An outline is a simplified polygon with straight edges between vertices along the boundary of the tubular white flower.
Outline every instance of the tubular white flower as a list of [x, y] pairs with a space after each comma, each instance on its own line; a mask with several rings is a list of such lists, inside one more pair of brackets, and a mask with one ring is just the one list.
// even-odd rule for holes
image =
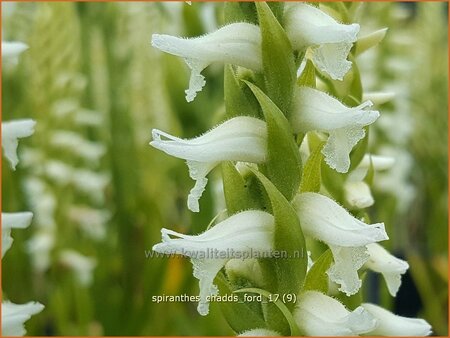
[[260, 287], [264, 287], [264, 279], [263, 274], [261, 268], [257, 259], [250, 258], [248, 259], [232, 259], [227, 262], [225, 266], [225, 270], [228, 278], [231, 281], [237, 281], [241, 278], [244, 278], [249, 281], [256, 286]]
[[291, 123], [295, 132], [301, 132], [305, 133], [312, 130], [328, 132], [329, 137], [322, 151], [325, 157], [326, 163], [332, 168], [339, 172], [344, 173], [348, 171], [350, 166], [350, 159], [349, 155], [352, 149], [365, 135], [364, 127], [374, 122], [380, 115], [378, 111], [365, 109], [372, 106], [371, 102], [367, 101], [356, 107], [349, 108], [336, 99], [318, 90], [308, 87], [301, 87], [297, 89], [295, 101], [295, 108], [291, 117]]
[[378, 326], [373, 330], [369, 332], [370, 335], [379, 336], [429, 336], [432, 332], [430, 324], [426, 321], [422, 319], [404, 317], [396, 315], [387, 310], [373, 304], [365, 303], [361, 305], [365, 309], [378, 320]]
[[215, 277], [228, 260], [235, 258], [252, 258], [251, 255], [269, 255], [273, 247], [274, 217], [268, 213], [257, 210], [252, 210], [238, 213], [219, 223], [205, 232], [195, 236], [185, 235], [166, 229], [162, 228], [162, 242], [153, 246], [154, 251], [167, 254], [178, 254], [190, 257], [193, 264], [194, 276], [199, 279], [200, 291], [200, 300], [197, 310], [202, 316], [209, 313], [209, 296], [218, 294], [217, 288], [213, 283]]
[[29, 320], [32, 316], [40, 312], [44, 309], [43, 305], [37, 302], [29, 302], [25, 304], [16, 304], [6, 301], [2, 303], [2, 336], [24, 336], [26, 333], [24, 326], [25, 321]]
[[341, 303], [333, 298], [316, 291], [307, 291], [299, 296], [296, 309], [293, 314], [299, 328], [308, 336], [353, 336], [362, 334], [370, 331], [375, 328], [377, 321], [370, 313], [360, 306], [351, 312], [344, 307]]
[[367, 260], [369, 256], [366, 252], [366, 245], [372, 243], [388, 239], [383, 223], [367, 224], [355, 218], [334, 201], [327, 197], [316, 193], [307, 192], [297, 195], [294, 200], [294, 206], [298, 215], [303, 232], [307, 235], [324, 242], [330, 247], [334, 258], [334, 262], [327, 272], [331, 280], [341, 285], [340, 290], [349, 295], [355, 294], [359, 290], [361, 283], [357, 272]]
[[355, 181], [347, 180], [344, 184], [344, 189], [345, 197], [350, 206], [356, 208], [360, 208], [360, 209], [369, 207], [374, 204], [374, 200], [369, 187], [367, 183], [363, 181]]
[[281, 336], [280, 333], [277, 332], [272, 330], [266, 329], [253, 329], [241, 333], [237, 336], [244, 337], [256, 337], [267, 336], [274, 337]]
[[367, 245], [367, 251], [369, 255], [369, 260], [365, 264], [366, 267], [374, 271], [382, 274], [385, 280], [390, 294], [395, 297], [401, 284], [401, 275], [405, 273], [409, 267], [409, 264], [405, 261], [398, 258], [392, 255], [385, 249], [380, 245], [376, 243], [371, 244]]
[[26, 228], [30, 225], [33, 215], [31, 212], [19, 212], [15, 213], [1, 213], [2, 221], [2, 258], [6, 252], [11, 246], [13, 242], [13, 238], [11, 236], [11, 229], [18, 229], [18, 228], [22, 229]]
[[55, 147], [60, 148], [64, 148], [68, 149], [78, 156], [88, 161], [97, 162], [105, 154], [106, 150], [105, 146], [99, 143], [86, 140], [78, 134], [74, 132], [61, 130], [55, 132], [51, 134], [49, 138], [51, 144]]
[[240, 116], [231, 119], [223, 123], [206, 133], [198, 137], [188, 140], [178, 138], [156, 129], [152, 129], [152, 134], [153, 140], [150, 145], [170, 155], [187, 160], [190, 177], [196, 181], [195, 186], [191, 189], [187, 203], [189, 210], [196, 212], [200, 211], [198, 201], [206, 187], [207, 181], [206, 175], [221, 161], [240, 161], [256, 163], [260, 163], [264, 162], [266, 158], [267, 138], [267, 131], [265, 122], [256, 118]]
[[323, 72], [327, 73], [333, 79], [341, 80], [351, 67], [351, 62], [346, 59], [353, 44], [357, 39], [357, 35], [361, 26], [357, 24], [352, 24], [348, 25], [340, 24], [331, 17], [316, 7], [301, 3], [293, 5], [286, 11], [284, 19], [285, 23], [285, 28], [292, 45], [295, 50], [303, 50], [311, 46], [312, 59], [316, 67]]
[[152, 46], [170, 54], [182, 57], [191, 70], [191, 75], [189, 83], [189, 88], [185, 91], [186, 95], [186, 100], [189, 102], [193, 101], [196, 96], [197, 92], [201, 91], [206, 82], [204, 77], [200, 74], [207, 66], [214, 62], [219, 62], [232, 64], [245, 67], [259, 72], [262, 68], [261, 47], [261, 36], [259, 27], [255, 25], [241, 22], [227, 25], [214, 32], [198, 37], [186, 39], [168, 35], [152, 34]]
[[376, 105], [380, 105], [388, 102], [394, 99], [396, 95], [396, 94], [392, 92], [372, 92], [368, 93], [364, 93], [363, 96], [363, 101], [364, 101], [368, 100], [372, 102]]
[[4, 60], [3, 59], [8, 60], [16, 58], [18, 56], [27, 49], [29, 49], [27, 45], [21, 42], [8, 42], [2, 41], [1, 48], [2, 48], [2, 61]]
[[34, 127], [36, 123], [34, 120], [28, 119], [24, 119], [22, 120], [18, 120], [7, 122], [2, 122], [1, 131], [2, 129], [2, 146], [4, 153], [6, 157], [10, 162], [13, 170], [14, 170], [19, 160], [17, 155], [18, 139], [30, 136], [34, 133]]

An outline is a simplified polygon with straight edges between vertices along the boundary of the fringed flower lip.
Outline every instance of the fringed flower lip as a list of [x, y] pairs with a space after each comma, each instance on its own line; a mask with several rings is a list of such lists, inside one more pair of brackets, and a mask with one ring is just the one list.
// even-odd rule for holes
[[323, 131], [328, 133], [329, 137], [322, 151], [325, 157], [326, 163], [332, 168], [339, 172], [344, 173], [348, 171], [350, 167], [350, 153], [352, 149], [365, 135], [364, 127], [369, 125], [376, 121], [380, 115], [378, 111], [367, 109], [373, 105], [369, 100], [356, 107], [347, 107], [338, 100], [321, 91], [308, 87], [301, 86], [297, 89], [295, 97], [295, 106], [291, 115], [290, 119], [294, 132]]
[[189, 88], [185, 91], [186, 95], [186, 99], [189, 103], [194, 100], [198, 92], [201, 91], [206, 82], [204, 76], [200, 74], [204, 69], [212, 63], [218, 62], [240, 66], [257, 71], [262, 70], [261, 45], [261, 36], [259, 26], [247, 23], [242, 22], [238, 23], [234, 23], [224, 26], [216, 31], [205, 35], [193, 38], [184, 38], [161, 34], [152, 34], [152, 46], [157, 48], [164, 52], [177, 56], [182, 57], [191, 70], [191, 74], [189, 82]]
[[423, 319], [417, 318], [409, 318], [396, 315], [389, 311], [376, 305], [363, 302], [362, 307], [378, 320], [378, 325], [367, 334], [373, 336], [429, 336], [432, 332], [431, 327], [429, 323]]
[[290, 6], [285, 12], [284, 19], [287, 34], [295, 50], [304, 50], [308, 47], [310, 47], [311, 58], [317, 68], [321, 71], [327, 74], [333, 79], [338, 80], [343, 80], [344, 75], [351, 69], [351, 62], [346, 59], [353, 45], [357, 38], [360, 28], [359, 24], [341, 24], [318, 8], [304, 3], [298, 3]]
[[30, 136], [34, 133], [34, 128], [36, 124], [35, 120], [29, 119], [23, 119], [21, 120], [17, 120], [6, 122], [2, 122], [1, 126], [2, 134], [2, 147], [6, 158], [10, 161], [13, 171], [16, 167], [19, 161], [17, 153], [18, 139]]
[[391, 254], [384, 248], [380, 245], [376, 243], [371, 244], [367, 245], [367, 251], [369, 255], [369, 260], [365, 263], [365, 267], [382, 274], [385, 280], [390, 294], [395, 297], [400, 287], [401, 283], [401, 275], [405, 273], [408, 269], [409, 265], [407, 262], [396, 257]]
[[221, 161], [238, 161], [256, 163], [262, 163], [266, 160], [267, 144], [267, 130], [265, 121], [250, 117], [240, 116], [226, 121], [204, 134], [198, 137], [187, 140], [173, 136], [157, 129], [152, 129], [152, 135], [153, 139], [150, 143], [150, 145], [170, 155], [186, 160], [189, 168], [190, 177], [196, 181], [195, 185], [190, 192], [187, 203], [190, 210], [195, 212], [199, 212], [199, 205], [198, 201], [206, 187], [207, 181], [206, 175]]
[[369, 258], [366, 246], [371, 243], [382, 241], [388, 239], [383, 223], [367, 224], [357, 219], [337, 203], [331, 199], [317, 193], [308, 192], [297, 195], [294, 200], [294, 207], [298, 215], [302, 229], [305, 234], [325, 243], [330, 247], [334, 258], [334, 262], [329, 269], [327, 273], [331, 280], [340, 284], [340, 290], [348, 295], [355, 294], [362, 285], [357, 272]]
[[355, 336], [372, 331], [377, 326], [377, 320], [366, 310], [360, 306], [350, 312], [345, 306], [335, 299], [319, 292], [315, 291], [308, 291], [300, 294], [294, 313], [294, 317], [301, 330], [308, 336]]
[[248, 210], [236, 214], [217, 224], [213, 227], [196, 236], [186, 235], [167, 229], [162, 228], [162, 242], [153, 246], [154, 251], [166, 254], [180, 254], [191, 258], [195, 277], [199, 279], [200, 291], [200, 300], [197, 310], [202, 315], [207, 315], [209, 311], [209, 297], [217, 294], [218, 290], [214, 283], [214, 278], [230, 259], [237, 258], [252, 258], [246, 255], [261, 254], [269, 255], [273, 248], [274, 234], [274, 218], [271, 214], [258, 210]]
[[17, 212], [15, 213], [1, 213], [2, 223], [2, 230], [1, 228], [2, 236], [2, 258], [7, 251], [8, 251], [11, 246], [13, 242], [13, 238], [11, 236], [11, 229], [22, 229], [27, 228], [30, 224], [33, 216], [33, 212]]

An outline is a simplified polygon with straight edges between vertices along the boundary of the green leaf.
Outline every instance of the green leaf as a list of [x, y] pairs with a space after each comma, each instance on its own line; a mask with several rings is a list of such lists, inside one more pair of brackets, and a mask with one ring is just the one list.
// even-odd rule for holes
[[271, 302], [275, 304], [281, 312], [288, 323], [290, 328], [290, 332], [291, 336], [300, 336], [301, 333], [291, 313], [284, 303], [280, 299], [279, 295], [275, 295], [265, 290], [257, 288], [245, 288], [238, 290], [234, 291], [234, 293], [247, 293], [247, 292], [260, 294], [265, 297]]
[[288, 121], [278, 108], [260, 89], [250, 82], [245, 81], [255, 95], [261, 106], [267, 125], [268, 138], [267, 155], [267, 160], [263, 167], [268, 177], [282, 194], [290, 201], [296, 194], [300, 183], [301, 161], [299, 152]]
[[223, 162], [221, 166], [225, 199], [228, 215], [231, 215], [243, 210], [254, 209], [260, 207], [252, 196], [252, 192], [249, 188], [249, 181], [247, 183], [235, 167], [232, 162]]
[[311, 60], [307, 59], [305, 67], [297, 81], [298, 86], [305, 86], [313, 88], [316, 88], [316, 74], [315, 67]]
[[290, 293], [297, 294], [303, 282], [305, 275], [307, 262], [305, 242], [298, 217], [292, 206], [268, 178], [258, 171], [251, 168], [250, 169], [263, 185], [270, 199], [275, 222], [274, 243], [274, 250], [279, 252], [287, 256], [282, 258], [270, 258], [274, 266], [270, 274], [275, 275], [277, 285], [274, 285], [271, 291], [282, 294], [286, 294]]
[[240, 80], [234, 70], [232, 65], [225, 65], [224, 82], [224, 95], [226, 114], [228, 118], [245, 115], [255, 117], [260, 117], [259, 107], [257, 102], [246, 85], [242, 86]]
[[[267, 328], [267, 324], [265, 323], [264, 318], [251, 309], [250, 304], [243, 302], [220, 302], [220, 306], [226, 320], [232, 329], [237, 333], [239, 333], [256, 328]], [[221, 296], [233, 294], [224, 276], [220, 273], [216, 278], [215, 281], [218, 287]]]
[[224, 11], [224, 16], [226, 24], [227, 23], [240, 22], [247, 22], [255, 24], [258, 24], [257, 16], [255, 7], [254, 3], [250, 2], [244, 2], [231, 1], [225, 2]]
[[368, 170], [365, 177], [364, 178], [364, 182], [365, 182], [370, 186], [372, 186], [374, 178], [375, 172], [373, 163], [372, 158], [370, 155], [370, 162]]
[[318, 258], [311, 268], [306, 276], [303, 291], [316, 290], [326, 294], [328, 291], [328, 276], [326, 273], [330, 266], [333, 261], [333, 257], [330, 248]]
[[294, 60], [294, 56], [290, 42], [284, 30], [276, 18], [271, 10], [265, 2], [256, 2], [256, 6], [260, 25], [262, 40], [262, 55], [263, 71], [265, 79], [265, 85], [268, 95], [271, 99], [280, 109], [286, 115], [288, 115], [292, 98], [294, 85], [296, 80], [296, 69]]
[[319, 192], [321, 184], [321, 164], [324, 157], [321, 151], [325, 143], [324, 141], [321, 141], [317, 147], [313, 150], [308, 159], [304, 167], [303, 172], [302, 178], [300, 186], [300, 192]]

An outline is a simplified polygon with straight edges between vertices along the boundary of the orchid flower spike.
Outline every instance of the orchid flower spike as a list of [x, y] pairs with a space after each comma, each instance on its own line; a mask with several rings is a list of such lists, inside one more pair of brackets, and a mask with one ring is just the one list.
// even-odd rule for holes
[[44, 309], [43, 305], [37, 302], [31, 302], [24, 304], [16, 304], [6, 301], [2, 303], [2, 336], [24, 336], [26, 333], [24, 326], [25, 321], [29, 320], [32, 316], [40, 312]]
[[255, 163], [260, 163], [264, 162], [266, 158], [267, 138], [267, 131], [265, 122], [256, 118], [241, 116], [228, 120], [206, 133], [200, 136], [189, 140], [185, 140], [175, 137], [157, 129], [153, 129], [152, 134], [153, 140], [150, 145], [170, 155], [187, 160], [190, 177], [196, 181], [195, 185], [190, 192], [187, 204], [190, 211], [199, 212], [199, 207], [198, 201], [206, 187], [207, 181], [206, 175], [221, 161], [239, 161]]
[[346, 59], [356, 39], [360, 28], [359, 24], [349, 24], [351, 25], [340, 24], [331, 17], [316, 7], [302, 3], [290, 6], [285, 13], [284, 19], [286, 31], [292, 45], [295, 50], [304, 50], [309, 46], [312, 54], [312, 60], [317, 68], [321, 71], [327, 73], [332, 79], [341, 80], [351, 67], [351, 62]]
[[2, 147], [6, 157], [10, 162], [14, 171], [16, 166], [19, 161], [17, 155], [18, 139], [30, 136], [34, 133], [34, 127], [36, 123], [34, 120], [28, 119], [24, 119], [22, 120], [18, 120], [7, 122], [2, 122], [1, 128], [2, 132]]
[[209, 311], [209, 297], [218, 293], [218, 289], [213, 282], [216, 275], [231, 258], [250, 258], [253, 254], [268, 257], [273, 247], [274, 225], [274, 217], [270, 214], [256, 209], [235, 214], [204, 232], [195, 236], [185, 235], [166, 229], [162, 228], [162, 242], [153, 246], [154, 251], [166, 254], [178, 254], [190, 257], [193, 265], [194, 275], [199, 280], [200, 292], [200, 300], [197, 310], [202, 315], [207, 315]]
[[13, 242], [13, 238], [11, 236], [11, 229], [18, 229], [18, 228], [22, 229], [26, 228], [30, 225], [33, 215], [31, 212], [19, 212], [15, 213], [1, 213], [2, 221], [2, 258], [4, 255], [11, 246]]
[[378, 324], [376, 328], [368, 333], [370, 336], [429, 336], [432, 332], [431, 327], [429, 323], [423, 319], [398, 316], [385, 309], [373, 304], [365, 303], [361, 306], [378, 320]]
[[357, 272], [363, 265], [368, 260], [369, 256], [366, 252], [368, 244], [388, 239], [383, 223], [367, 224], [355, 218], [337, 203], [329, 198], [316, 193], [308, 192], [297, 195], [294, 200], [294, 207], [298, 215], [302, 229], [304, 234], [321, 241], [327, 244], [330, 248], [334, 258], [334, 262], [329, 269], [327, 273], [331, 280], [341, 285], [339, 290], [349, 295], [355, 294], [362, 284]]
[[5, 59], [5, 60], [9, 60], [13, 59], [13, 60], [17, 57], [29, 47], [25, 44], [21, 42], [8, 42], [2, 41], [1, 47], [2, 61]]
[[385, 280], [390, 294], [395, 297], [400, 287], [401, 283], [401, 275], [405, 273], [409, 267], [409, 264], [405, 261], [398, 258], [392, 255], [385, 249], [380, 245], [376, 243], [372, 243], [367, 246], [369, 256], [369, 260], [365, 264], [366, 267], [374, 271], [382, 274]]
[[326, 163], [332, 168], [341, 173], [348, 172], [350, 165], [350, 153], [352, 149], [365, 135], [364, 127], [369, 125], [379, 118], [379, 111], [365, 109], [372, 106], [371, 102], [367, 101], [358, 106], [350, 108], [344, 105], [339, 101], [323, 92], [309, 87], [298, 87], [295, 99], [295, 107], [291, 116], [291, 122], [294, 132], [301, 132], [305, 133], [312, 130], [328, 132], [329, 137], [322, 151], [325, 157]]
[[351, 312], [342, 304], [333, 298], [316, 291], [307, 291], [300, 295], [297, 302], [297, 306], [294, 311], [294, 318], [300, 328], [306, 336], [354, 336], [369, 332], [375, 328], [377, 321], [369, 312], [360, 306]]
[[152, 46], [170, 54], [182, 57], [191, 70], [191, 75], [189, 83], [189, 88], [185, 91], [186, 95], [186, 100], [189, 102], [193, 101], [199, 91], [201, 91], [206, 82], [204, 76], [200, 73], [213, 62], [218, 62], [232, 64], [258, 71], [262, 70], [261, 43], [261, 35], [259, 27], [252, 24], [242, 22], [226, 25], [214, 32], [198, 37], [186, 39], [168, 35], [152, 34]]

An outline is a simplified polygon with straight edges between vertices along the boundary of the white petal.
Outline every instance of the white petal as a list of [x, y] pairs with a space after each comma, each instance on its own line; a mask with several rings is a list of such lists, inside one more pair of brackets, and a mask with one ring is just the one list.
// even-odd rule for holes
[[68, 131], [56, 131], [50, 135], [49, 139], [51, 145], [57, 148], [64, 148], [69, 150], [87, 161], [91, 161], [96, 162], [105, 154], [106, 150], [105, 146], [101, 144], [96, 142], [88, 141], [78, 134], [74, 132]]
[[96, 267], [97, 263], [95, 259], [90, 257], [85, 256], [73, 250], [67, 250], [67, 249], [60, 252], [60, 262], [74, 271], [77, 279], [80, 284], [84, 286], [88, 286], [92, 283], [93, 273], [93, 269]]
[[342, 207], [330, 198], [316, 193], [308, 192], [297, 195], [294, 200], [294, 204], [303, 232], [307, 235], [331, 245], [347, 247], [357, 247], [388, 239], [383, 223], [367, 224], [355, 218]]
[[369, 256], [369, 260], [365, 264], [366, 267], [374, 271], [382, 274], [387, 284], [388, 288], [390, 294], [395, 297], [401, 284], [401, 275], [405, 273], [409, 267], [409, 264], [405, 261], [398, 258], [392, 255], [385, 249], [381, 245], [374, 243], [367, 246]]
[[193, 189], [192, 189], [188, 198], [188, 208], [195, 212], [199, 211], [198, 201], [204, 191], [207, 181], [205, 177], [220, 161], [242, 161], [256, 163], [260, 163], [264, 162], [266, 157], [267, 137], [266, 125], [264, 121], [255, 118], [242, 116], [228, 120], [206, 133], [198, 137], [188, 140], [181, 139], [156, 129], [152, 129], [152, 134], [153, 140], [150, 145], [170, 155], [187, 160], [190, 177], [197, 181]]
[[278, 336], [282, 336], [277, 332], [272, 330], [266, 329], [253, 329], [251, 330], [245, 331], [238, 335], [239, 336], [243, 337], [248, 336], [260, 337], [263, 336], [272, 336], [270, 337]]
[[377, 321], [367, 311], [360, 307], [351, 312], [349, 311], [338, 301], [317, 291], [308, 291], [300, 295], [298, 300], [296, 309], [294, 311], [294, 317], [301, 330], [308, 336], [353, 336], [368, 332], [374, 329]]
[[297, 195], [294, 200], [294, 205], [304, 234], [324, 242], [329, 246], [333, 254], [334, 262], [327, 272], [331, 279], [341, 285], [340, 290], [349, 295], [356, 293], [361, 285], [357, 272], [369, 257], [366, 253], [365, 245], [376, 242], [388, 239], [383, 223], [367, 224], [355, 218], [333, 200], [320, 194], [308, 192]]
[[294, 49], [298, 50], [302, 50], [308, 47], [312, 47], [313, 61], [318, 69], [328, 74], [334, 79], [342, 80], [344, 76], [351, 67], [351, 62], [346, 59], [353, 44], [356, 40], [360, 28], [358, 24], [345, 25], [339, 23], [316, 7], [301, 3], [292, 6], [286, 11], [285, 18], [285, 23], [286, 31]]
[[346, 200], [350, 206], [356, 208], [360, 208], [360, 209], [369, 207], [374, 204], [374, 200], [369, 187], [364, 181], [346, 181], [344, 185], [344, 191]]
[[307, 87], [299, 87], [296, 92], [294, 113], [290, 116], [291, 123], [295, 132], [301, 132], [305, 133], [312, 130], [329, 132], [329, 136], [328, 140], [322, 152], [325, 156], [325, 160], [330, 167], [340, 172], [347, 172], [350, 165], [350, 152], [357, 142], [365, 136], [364, 127], [374, 122], [379, 116], [379, 112], [374, 110], [365, 110], [373, 104], [367, 101], [356, 107], [350, 108], [345, 106], [341, 102], [325, 93], [315, 89]]
[[34, 120], [28, 119], [22, 120], [17, 120], [9, 122], [2, 122], [2, 145], [5, 155], [10, 162], [14, 170], [19, 160], [17, 155], [18, 139], [30, 136], [34, 133], [34, 127], [36, 123]]
[[430, 324], [423, 319], [413, 318], [409, 318], [396, 315], [387, 310], [373, 304], [365, 303], [361, 305], [376, 318], [378, 319], [378, 326], [368, 334], [370, 335], [385, 336], [427, 336], [432, 333]]
[[2, 225], [1, 229], [2, 233], [2, 258], [6, 252], [11, 246], [13, 242], [13, 238], [11, 236], [11, 229], [18, 228], [24, 229], [30, 225], [34, 213], [28, 212], [19, 212], [15, 213], [1, 213], [2, 221]]
[[274, 221], [273, 216], [263, 211], [254, 210], [241, 212], [230, 217], [204, 232], [195, 236], [185, 235], [166, 229], [162, 229], [162, 242], [155, 245], [152, 250], [167, 254], [181, 254], [191, 258], [194, 268], [194, 276], [199, 279], [200, 289], [200, 301], [197, 309], [201, 315], [206, 315], [209, 310], [209, 302], [207, 297], [217, 293], [217, 288], [212, 282], [220, 269], [232, 258], [252, 258], [248, 255], [258, 254], [269, 255], [271, 251], [273, 242]]
[[35, 302], [31, 302], [24, 304], [16, 304], [6, 301], [2, 303], [2, 336], [24, 336], [26, 333], [24, 326], [25, 321], [29, 320], [31, 316], [40, 312], [45, 308], [42, 304]]
[[261, 36], [259, 27], [248, 23], [235, 23], [225, 26], [216, 31], [200, 37], [186, 39], [167, 35], [153, 34], [152, 39], [152, 45], [157, 48], [167, 53], [182, 57], [191, 69], [191, 76], [188, 89], [186, 91], [186, 100], [189, 102], [193, 101], [196, 95], [202, 88], [205, 84], [204, 77], [200, 74], [203, 69], [213, 62], [227, 63], [245, 67], [254, 70], [258, 71], [262, 69], [261, 53]]
[[13, 59], [27, 49], [29, 49], [27, 45], [21, 42], [6, 42], [2, 41], [2, 46], [1, 44], [2, 52], [2, 60], [5, 59]]

